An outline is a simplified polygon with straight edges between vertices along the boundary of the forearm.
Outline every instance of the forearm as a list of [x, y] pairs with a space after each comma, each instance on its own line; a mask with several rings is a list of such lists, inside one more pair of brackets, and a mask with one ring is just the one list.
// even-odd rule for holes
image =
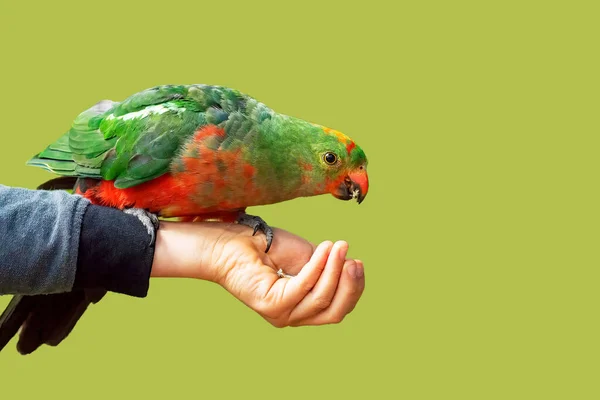
[[143, 298], [147, 293], [154, 254], [154, 247], [150, 245], [150, 238], [145, 228], [137, 218], [114, 209], [92, 205], [80, 196], [74, 196], [62, 191], [38, 191], [0, 186], [0, 294], [45, 294], [62, 292], [85, 288], [99, 288]]
[[92, 288], [101, 288], [109, 291], [137, 297], [145, 297], [149, 288], [149, 282], [155, 250], [154, 244], [150, 244], [150, 237], [145, 226], [136, 217], [112, 208], [90, 205], [84, 216], [81, 231], [78, 254], [77, 270], [73, 289]]
[[186, 277], [214, 281], [218, 279], [219, 267], [228, 260], [211, 260], [214, 249], [232, 237], [248, 230], [231, 224], [162, 222], [160, 228], [156, 233], [156, 243], [152, 247], [146, 229], [136, 217], [111, 208], [93, 205], [81, 197], [72, 195], [62, 191], [41, 191], [0, 187], [0, 294], [48, 294], [86, 288], [97, 288], [138, 297], [146, 297], [150, 277]]
[[211, 222], [207, 223], [197, 222], [192, 223], [174, 222], [161, 222], [161, 226], [157, 233], [157, 237], [151, 275], [153, 277], [183, 277], [214, 281], [215, 264], [211, 258], [213, 247], [219, 245], [219, 237], [227, 233], [227, 224]]
[[61, 292], [71, 290], [75, 279], [77, 260], [77, 251], [82, 220], [89, 203], [88, 201], [78, 196], [72, 196], [65, 192], [35, 191], [17, 188], [11, 188], [0, 185], [0, 294], [17, 293], [36, 294]]
[[235, 256], [222, 256], [223, 247], [235, 237], [240, 236], [253, 240], [263, 245], [262, 238], [258, 236], [251, 236], [251, 229], [238, 224], [215, 222], [161, 222], [160, 228], [157, 233], [155, 252], [151, 277], [184, 277], [218, 282], [224, 272], [229, 268], [229, 264], [237, 258], [249, 256], [241, 252]]

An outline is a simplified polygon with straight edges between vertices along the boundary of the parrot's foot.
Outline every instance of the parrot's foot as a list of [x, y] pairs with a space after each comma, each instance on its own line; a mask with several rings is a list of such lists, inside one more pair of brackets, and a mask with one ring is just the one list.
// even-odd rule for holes
[[293, 275], [289, 275], [285, 273], [284, 273], [282, 269], [280, 269], [277, 271], [277, 275], [281, 278], [291, 278], [295, 277]]
[[146, 227], [147, 231], [151, 238], [150, 242], [150, 246], [153, 246], [155, 244], [156, 236], [156, 232], [159, 228], [160, 223], [158, 218], [156, 214], [151, 213], [143, 209], [137, 208], [130, 208], [122, 211], [124, 212], [137, 217], [142, 223]]
[[239, 224], [248, 226], [254, 229], [253, 236], [260, 230], [262, 232], [266, 235], [267, 244], [265, 252], [266, 253], [268, 252], [271, 246], [274, 235], [272, 228], [261, 218], [257, 216], [254, 216], [243, 213], [241, 213], [237, 220]]

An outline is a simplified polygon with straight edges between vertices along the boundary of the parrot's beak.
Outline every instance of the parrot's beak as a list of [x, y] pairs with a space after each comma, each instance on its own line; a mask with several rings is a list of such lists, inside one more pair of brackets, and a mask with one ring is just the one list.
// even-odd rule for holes
[[360, 167], [360, 168], [348, 174], [348, 175], [340, 184], [337, 188], [334, 194], [335, 197], [342, 200], [347, 200], [356, 199], [359, 205], [367, 195], [369, 185], [368, 182], [368, 176], [365, 167]]

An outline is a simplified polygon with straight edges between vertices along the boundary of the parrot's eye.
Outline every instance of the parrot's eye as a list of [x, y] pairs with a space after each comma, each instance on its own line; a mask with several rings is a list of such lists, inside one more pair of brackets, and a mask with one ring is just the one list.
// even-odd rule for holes
[[324, 160], [327, 164], [331, 165], [335, 164], [337, 160], [337, 156], [334, 153], [328, 152], [323, 156]]

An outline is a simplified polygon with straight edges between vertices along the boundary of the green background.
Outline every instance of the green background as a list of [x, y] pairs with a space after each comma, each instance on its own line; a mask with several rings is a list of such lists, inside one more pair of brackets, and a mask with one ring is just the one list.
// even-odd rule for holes
[[322, 196], [252, 210], [270, 222], [314, 241], [344, 239], [350, 242], [350, 255], [365, 261], [367, 284], [363, 299], [342, 324], [322, 327], [275, 329], [215, 284], [200, 281], [154, 280], [146, 300], [113, 295], [87, 313], [71, 337], [58, 348], [45, 348], [28, 357], [18, 356], [12, 342], [0, 356], [0, 393], [26, 399], [43, 398], [205, 398], [320, 399], [324, 398], [481, 399], [599, 399], [599, 240], [598, 189], [598, 10], [586, 1], [435, 2], [281, 2], [186, 1], [0, 2], [0, 184], [31, 187], [52, 176], [41, 170], [24, 166], [26, 160], [67, 129], [76, 114], [103, 98], [119, 100], [147, 87], [168, 83], [205, 83], [226, 85], [250, 94], [278, 111], [341, 130], [357, 141], [369, 156], [370, 192], [362, 206]]

